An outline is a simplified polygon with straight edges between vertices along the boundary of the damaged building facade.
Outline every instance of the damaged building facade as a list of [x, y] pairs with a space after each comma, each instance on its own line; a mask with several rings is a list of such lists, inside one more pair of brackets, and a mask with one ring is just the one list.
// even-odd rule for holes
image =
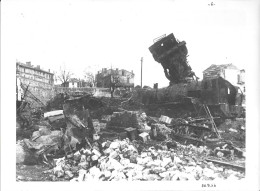
[[240, 70], [240, 69], [231, 63], [230, 64], [214, 65], [214, 64], [209, 67], [203, 71], [203, 79], [215, 79], [221, 77], [226, 80], [230, 82], [231, 84], [240, 88], [243, 93], [245, 93], [245, 70], [243, 69]]
[[110, 88], [112, 83], [116, 83], [116, 87], [130, 88], [134, 87], [134, 75], [133, 71], [130, 72], [124, 69], [110, 69], [104, 68], [96, 74], [96, 85], [97, 87], [106, 88]]
[[43, 102], [44, 102], [51, 98], [53, 95], [54, 77], [53, 79], [54, 74], [50, 72], [50, 70], [46, 71], [40, 68], [39, 64], [36, 67], [31, 64], [31, 62], [26, 62], [25, 64], [17, 61], [16, 66], [17, 90], [18, 89], [19, 90], [17, 93], [17, 98], [20, 98], [22, 93], [21, 89], [29, 91], [36, 97], [42, 101]]

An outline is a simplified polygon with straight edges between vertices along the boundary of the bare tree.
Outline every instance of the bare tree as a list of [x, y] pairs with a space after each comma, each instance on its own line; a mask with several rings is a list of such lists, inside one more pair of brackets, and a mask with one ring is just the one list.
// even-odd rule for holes
[[72, 73], [69, 71], [67, 71], [65, 65], [62, 69], [62, 67], [60, 67], [60, 71], [58, 75], [57, 73], [57, 78], [62, 82], [62, 86], [65, 87], [66, 83], [69, 82], [69, 81], [71, 78], [73, 74], [74, 73]]
[[95, 82], [95, 78], [93, 73], [87, 70], [84, 70], [84, 74], [83, 75], [86, 82], [88, 86], [92, 87], [93, 86]]
[[110, 81], [110, 86], [111, 98], [113, 98], [114, 93], [115, 89], [120, 82], [119, 77], [115, 76], [112, 76], [111, 83]]

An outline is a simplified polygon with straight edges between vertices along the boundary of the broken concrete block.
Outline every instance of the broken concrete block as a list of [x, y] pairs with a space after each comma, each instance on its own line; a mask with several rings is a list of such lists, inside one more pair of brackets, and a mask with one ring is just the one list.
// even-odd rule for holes
[[154, 124], [155, 127], [157, 132], [157, 137], [160, 137], [158, 136], [165, 138], [163, 139], [168, 139], [170, 134], [171, 134], [172, 130], [164, 125], [165, 124]]
[[157, 174], [167, 171], [166, 170], [164, 167], [158, 167], [160, 166], [152, 168], [152, 172], [156, 173]]
[[17, 164], [25, 162], [24, 161], [26, 156], [26, 152], [21, 144], [17, 143], [19, 144], [16, 144], [16, 162]]
[[73, 156], [75, 161], [79, 161], [81, 158], [81, 154], [78, 150], [77, 152], [75, 152]]
[[57, 166], [59, 166], [63, 168], [65, 165], [65, 157], [61, 157], [63, 158], [54, 159], [54, 164]]
[[111, 143], [109, 147], [109, 148], [114, 149], [120, 148], [120, 145], [119, 141], [115, 141]]
[[144, 158], [148, 156], [147, 152], [142, 152], [141, 155], [142, 158]]
[[17, 178], [19, 180], [26, 180], [26, 177], [21, 175], [18, 175]]
[[111, 119], [111, 115], [102, 115], [101, 117], [101, 121], [105, 123], [109, 122]]
[[40, 137], [35, 140], [36, 143], [40, 143], [44, 145], [61, 145], [62, 141], [62, 135], [63, 135], [61, 131], [51, 131], [51, 134], [47, 135], [40, 136]]
[[113, 151], [109, 154], [109, 158], [113, 158], [114, 159], [118, 157], [119, 155], [117, 151]]
[[224, 153], [223, 153], [219, 151], [218, 151], [216, 155], [220, 158], [222, 158], [224, 155]]
[[105, 177], [106, 178], [110, 178], [111, 176], [111, 172], [107, 170], [103, 173]]
[[80, 163], [81, 162], [86, 162], [86, 157], [87, 159], [86, 155], [81, 155]]
[[57, 111], [52, 111], [44, 113], [44, 118], [51, 117], [52, 116], [63, 115], [63, 110], [55, 110]]
[[124, 159], [126, 158], [122, 159], [121, 158], [120, 162], [123, 166], [127, 166], [130, 162], [130, 160], [128, 159]]
[[154, 160], [150, 157], [148, 156], [144, 158], [139, 158], [141, 157], [137, 158], [139, 157], [136, 158], [137, 162], [137, 164], [141, 165], [145, 165], [151, 161], [152, 161]]
[[166, 166], [172, 162], [172, 159], [170, 158], [163, 158], [161, 165], [161, 166], [165, 168]]
[[235, 132], [235, 133], [239, 132], [235, 129], [230, 128], [229, 131], [231, 132]]
[[112, 158], [111, 158], [107, 161], [106, 165], [106, 169], [109, 170], [118, 170], [119, 171], [123, 169], [124, 168], [122, 164], [121, 164], [116, 160]]
[[97, 161], [99, 157], [97, 155], [93, 155], [91, 158], [92, 161]]
[[148, 181], [152, 181], [161, 180], [161, 177], [159, 175], [155, 174], [150, 174], [146, 175], [142, 178]]
[[168, 124], [171, 124], [172, 120], [173, 119], [166, 116], [161, 115], [161, 117], [159, 119], [160, 122]]
[[33, 141], [41, 136], [40, 132], [38, 131], [34, 131], [32, 135], [31, 140]]
[[95, 166], [94, 166], [89, 169], [89, 173], [94, 179], [98, 179], [102, 174], [100, 170], [100, 169]]
[[148, 141], [149, 139], [150, 141], [150, 137], [148, 133], [144, 132], [140, 134], [139, 135], [139, 136], [144, 143]]
[[215, 172], [211, 169], [207, 168], [204, 168], [203, 171], [203, 175], [207, 177], [212, 178], [216, 177], [216, 176]]
[[80, 169], [78, 172], [79, 176], [78, 177], [78, 181], [84, 181], [85, 179], [85, 177], [87, 173], [87, 171], [83, 169]]
[[78, 165], [79, 168], [82, 169], [87, 169], [89, 166], [89, 162], [85, 161], [84, 162], [80, 162]]
[[85, 149], [83, 152], [83, 154], [85, 154], [87, 156], [91, 154], [92, 153], [89, 149]]
[[140, 126], [142, 127], [137, 130], [140, 132], [145, 132], [150, 133], [152, 128], [148, 125], [147, 124], [146, 122], [142, 124], [144, 125]]
[[98, 150], [94, 149], [93, 148], [92, 153], [97, 156], [98, 156], [98, 159], [101, 155], [101, 154]]
[[182, 162], [182, 161], [179, 157], [175, 156], [174, 159], [174, 163], [177, 164], [181, 164]]
[[74, 175], [73, 174], [71, 171], [67, 170], [66, 172], [65, 170], [65, 173], [69, 178], [73, 178]]
[[59, 178], [64, 176], [64, 172], [61, 166], [56, 166], [53, 170], [54, 174]]
[[108, 148], [103, 151], [105, 155], [109, 155], [110, 153], [114, 151], [114, 149]]

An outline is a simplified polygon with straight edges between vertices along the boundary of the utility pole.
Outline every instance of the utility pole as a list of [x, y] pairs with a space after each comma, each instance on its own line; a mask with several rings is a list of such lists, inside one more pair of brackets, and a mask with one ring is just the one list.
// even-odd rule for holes
[[141, 57], [141, 89], [142, 87], [142, 69], [143, 61], [143, 57]]

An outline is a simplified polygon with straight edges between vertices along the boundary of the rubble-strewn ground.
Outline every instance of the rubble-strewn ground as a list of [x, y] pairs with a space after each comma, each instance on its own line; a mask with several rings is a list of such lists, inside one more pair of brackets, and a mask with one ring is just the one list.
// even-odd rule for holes
[[[153, 108], [148, 108], [137, 102], [129, 102], [128, 98], [95, 98], [87, 95], [65, 101], [65, 96], [59, 95], [48, 104], [46, 111], [63, 110], [64, 115], [45, 117], [41, 116], [36, 117], [32, 123], [27, 126], [21, 126], [21, 119], [17, 119], [17, 163], [16, 167], [17, 173], [17, 181], [82, 181], [99, 180], [104, 181], [131, 180], [144, 180], [148, 181], [157, 180], [237, 180], [245, 178], [245, 119], [230, 119], [216, 118], [215, 120], [221, 139], [218, 139], [212, 130], [209, 121], [202, 115], [197, 117], [194, 111], [189, 106], [176, 108], [153, 106]], [[128, 131], [129, 126], [134, 129]], [[95, 137], [90, 134], [94, 131]]]

